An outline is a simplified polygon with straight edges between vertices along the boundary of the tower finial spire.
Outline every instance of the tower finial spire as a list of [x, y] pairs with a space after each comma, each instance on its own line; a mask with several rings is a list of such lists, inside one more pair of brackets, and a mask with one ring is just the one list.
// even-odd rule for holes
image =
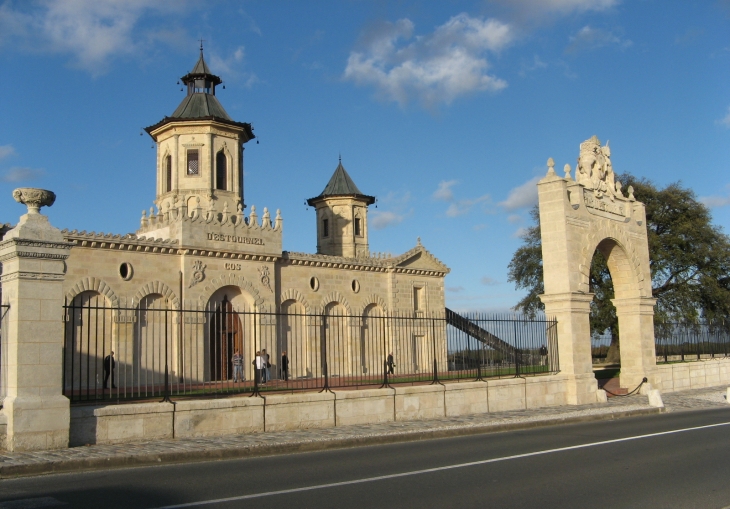
[[339, 163], [341, 164], [341, 153], [338, 154]]
[[205, 40], [201, 38], [199, 41], [200, 41], [200, 50], [202, 54], [203, 51], [203, 42], [205, 42]]

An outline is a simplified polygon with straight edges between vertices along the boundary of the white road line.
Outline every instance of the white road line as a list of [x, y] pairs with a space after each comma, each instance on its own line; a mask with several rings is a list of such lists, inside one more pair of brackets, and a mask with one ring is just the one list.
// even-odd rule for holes
[[385, 480], [468, 467], [555, 453], [629, 441], [666, 435], [730, 425], [730, 421], [721, 423], [668, 431], [635, 436], [577, 445], [496, 458], [413, 471], [332, 483], [296, 488], [209, 500], [172, 505], [161, 507], [156, 509], [177, 509], [259, 498], [344, 486]]

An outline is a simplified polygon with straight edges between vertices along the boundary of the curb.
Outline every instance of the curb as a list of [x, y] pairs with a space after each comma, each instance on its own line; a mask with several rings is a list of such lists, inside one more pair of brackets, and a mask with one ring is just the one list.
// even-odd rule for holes
[[529, 429], [546, 426], [587, 422], [657, 414], [664, 412], [664, 408], [647, 408], [598, 414], [560, 417], [524, 422], [501, 423], [470, 426], [347, 438], [334, 438], [330, 440], [263, 444], [251, 447], [222, 448], [188, 451], [179, 451], [98, 458], [65, 459], [27, 464], [0, 466], [0, 479], [29, 476], [77, 472], [102, 469], [111, 469], [170, 464], [237, 459], [348, 448], [360, 446], [379, 445], [491, 433]]

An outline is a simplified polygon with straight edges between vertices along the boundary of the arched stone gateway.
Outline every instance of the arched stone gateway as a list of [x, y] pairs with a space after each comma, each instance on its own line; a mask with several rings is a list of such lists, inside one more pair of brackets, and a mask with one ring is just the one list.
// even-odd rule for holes
[[635, 388], [645, 376], [651, 381], [656, 364], [654, 340], [653, 317], [655, 300], [652, 296], [648, 244], [644, 204], [635, 200], [631, 186], [625, 196], [620, 182], [615, 181], [608, 144], [602, 146], [595, 136], [581, 144], [575, 180], [570, 176], [570, 165], [564, 165], [565, 177], [560, 177], [555, 173], [553, 160], [549, 158], [547, 175], [538, 184], [539, 205], [545, 293], [541, 296], [547, 314], [558, 319], [558, 342], [561, 373], [568, 376], [568, 402], [576, 405], [597, 401], [597, 384], [592, 369], [589, 312], [593, 296], [589, 289], [588, 280], [593, 254], [598, 249], [606, 259], [614, 287], [616, 309], [621, 337], [621, 383], [623, 387]]

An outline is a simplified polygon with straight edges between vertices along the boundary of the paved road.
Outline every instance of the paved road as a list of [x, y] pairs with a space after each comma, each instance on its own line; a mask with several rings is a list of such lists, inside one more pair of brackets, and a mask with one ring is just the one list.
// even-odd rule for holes
[[[61, 502], [68, 507], [133, 508], [156, 508], [170, 506], [225, 509], [237, 507], [276, 508], [339, 508], [382, 507], [454, 508], [459, 507], [518, 508], [724, 508], [730, 506], [730, 407], [707, 410], [550, 427], [520, 431], [273, 457], [58, 475], [0, 481], [0, 508], [48, 507]], [[229, 501], [201, 503], [231, 497]]]

